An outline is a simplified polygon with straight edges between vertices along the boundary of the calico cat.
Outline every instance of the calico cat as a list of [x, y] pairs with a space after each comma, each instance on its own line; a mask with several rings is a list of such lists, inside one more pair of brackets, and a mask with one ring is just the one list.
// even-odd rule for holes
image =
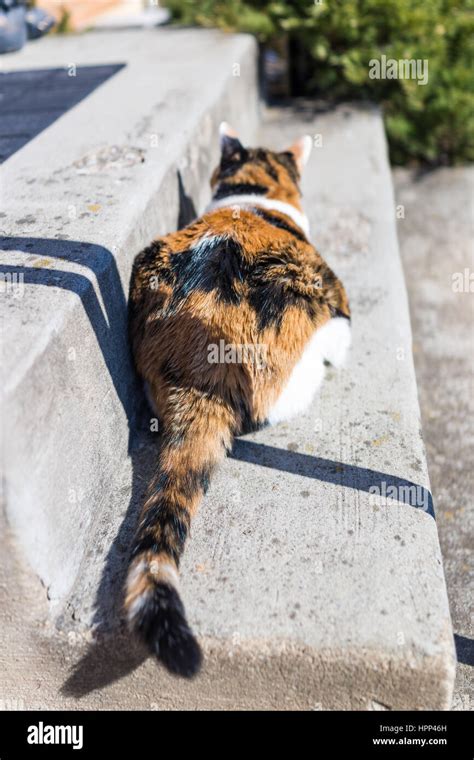
[[[133, 268], [129, 304], [131, 346], [138, 372], [145, 381], [150, 402], [161, 423], [162, 443], [154, 477], [149, 485], [133, 547], [125, 592], [125, 611], [129, 624], [170, 671], [189, 678], [199, 670], [202, 658], [200, 648], [186, 620], [178, 589], [178, 567], [192, 519], [208, 486], [211, 472], [230, 449], [234, 437], [289, 418], [306, 409], [323, 377], [325, 362], [340, 366], [350, 342], [350, 316], [348, 299], [341, 283], [308, 240], [308, 221], [301, 208], [299, 184], [301, 171], [311, 149], [311, 137], [304, 137], [283, 153], [243, 147], [233, 130], [224, 123], [221, 127], [221, 159], [210, 180], [214, 198], [202, 216], [183, 229], [154, 241], [136, 257]], [[244, 347], [245, 351], [234, 352], [228, 362], [228, 347]]]

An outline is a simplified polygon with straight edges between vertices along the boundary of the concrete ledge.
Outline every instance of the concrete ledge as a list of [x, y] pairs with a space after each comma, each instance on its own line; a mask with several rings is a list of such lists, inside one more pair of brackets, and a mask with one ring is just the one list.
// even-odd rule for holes
[[[420, 426], [407, 302], [395, 231], [394, 204], [382, 122], [377, 111], [344, 108], [317, 118], [270, 112], [259, 142], [281, 147], [303, 132], [322, 136], [323, 147], [314, 150], [305, 178], [306, 207], [310, 213], [313, 240], [345, 282], [352, 302], [354, 342], [348, 367], [339, 372], [331, 370], [319, 398], [307, 417], [239, 439], [214, 481], [197, 518], [182, 566], [182, 587], [190, 618], [207, 652], [206, 670], [193, 684], [184, 684], [156, 671], [157, 706], [334, 709], [447, 709], [451, 701], [455, 664], [451, 624]], [[130, 530], [149, 459], [157, 454], [147, 438], [136, 455], [128, 519], [123, 524], [110, 504], [98, 547], [95, 542], [79, 573], [62, 622], [66, 629], [87, 632], [93, 622], [101, 631], [118, 625], [113, 593], [125, 567]], [[90, 662], [86, 657], [72, 682], [81, 686]]]
[[200, 206], [209, 198], [209, 174], [218, 157], [217, 125], [224, 118], [237, 123], [250, 140], [257, 125], [256, 52], [253, 38], [208, 32], [159, 30], [49, 38], [19, 53], [1, 57], [2, 70], [66, 67], [79, 77], [88, 75], [84, 65], [126, 63], [122, 70], [0, 166], [2, 275], [24, 277], [2, 296], [2, 379], [5, 428], [3, 457], [7, 517], [33, 568], [41, 577], [52, 603], [61, 604], [74, 583], [89, 537], [118, 484], [130, 482], [129, 427], [133, 428], [136, 396], [126, 340], [126, 298], [130, 269], [135, 254], [155, 236], [173, 229], [190, 215], [191, 199]]
[[[305, 418], [240, 439], [215, 478], [197, 519], [183, 563], [182, 586], [189, 617], [208, 655], [203, 673], [190, 684], [170, 678], [120, 633], [117, 598], [137, 509], [157, 443], [149, 434], [132, 443], [128, 431], [135, 428], [137, 396], [128, 356], [125, 331], [125, 296], [132, 257], [150, 238], [182, 223], [193, 199], [199, 211], [207, 199], [210, 168], [217, 156], [216, 126], [224, 116], [252, 143], [257, 122], [255, 47], [250, 38], [169, 30], [80, 37], [74, 56], [70, 40], [51, 39], [1, 63], [12, 68], [90, 63], [127, 63], [126, 67], [0, 167], [2, 194], [2, 270], [26, 275], [21, 297], [2, 298], [3, 380], [6, 429], [3, 452], [6, 514], [18, 546], [47, 589], [50, 605], [22, 613], [37, 642], [32, 671], [45, 675], [41, 706], [187, 708], [448, 709], [454, 680], [454, 651], [450, 618], [420, 427], [407, 303], [395, 232], [394, 205], [382, 123], [378, 112], [343, 108], [322, 116], [276, 112], [269, 114], [258, 141], [280, 148], [304, 131], [320, 137], [307, 172], [304, 187], [314, 242], [345, 282], [353, 305], [354, 343], [348, 368], [330, 373], [315, 406]], [[13, 684], [19, 675], [15, 665], [7, 668], [7, 684]], [[187, 51], [177, 63], [176, 46]]]

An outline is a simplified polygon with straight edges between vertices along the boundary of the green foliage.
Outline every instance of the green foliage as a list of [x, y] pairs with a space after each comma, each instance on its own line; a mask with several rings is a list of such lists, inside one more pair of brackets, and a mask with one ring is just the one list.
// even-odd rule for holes
[[73, 30], [71, 26], [71, 15], [68, 9], [62, 6], [61, 10], [61, 14], [59, 19], [53, 31], [57, 34], [70, 34]]
[[[309, 61], [309, 75], [306, 85], [306, 92], [334, 100], [372, 99], [381, 104], [384, 110], [392, 161], [396, 163], [415, 162], [453, 164], [474, 160], [474, 99], [473, 76], [474, 52], [474, 0], [323, 0], [319, 2], [302, 0], [168, 0], [168, 5], [179, 22], [254, 33], [262, 43], [284, 34], [305, 50]], [[380, 59], [383, 54], [388, 59], [428, 60], [428, 82], [424, 86], [415, 79], [371, 79], [369, 73], [371, 60]]]

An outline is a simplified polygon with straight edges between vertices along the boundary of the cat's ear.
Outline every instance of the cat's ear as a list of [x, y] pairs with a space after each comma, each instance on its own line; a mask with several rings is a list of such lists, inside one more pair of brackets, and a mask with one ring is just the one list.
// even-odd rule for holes
[[220, 143], [221, 151], [223, 160], [231, 160], [235, 155], [240, 154], [245, 150], [239, 140], [235, 131], [230, 125], [225, 122], [222, 122], [219, 127]]
[[312, 149], [313, 141], [310, 135], [305, 135], [295, 142], [286, 152], [291, 153], [295, 161], [300, 174], [308, 160]]

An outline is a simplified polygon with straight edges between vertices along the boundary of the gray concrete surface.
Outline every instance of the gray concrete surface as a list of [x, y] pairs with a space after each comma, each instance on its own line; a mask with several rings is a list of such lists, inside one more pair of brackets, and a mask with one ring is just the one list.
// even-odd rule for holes
[[400, 210], [398, 233], [408, 290], [414, 339], [414, 356], [427, 454], [458, 654], [457, 675], [453, 709], [474, 710], [473, 544], [474, 522], [473, 496], [474, 484], [472, 465], [474, 450], [474, 295], [474, 170], [470, 168], [438, 170], [419, 177], [415, 173], [399, 169], [394, 172], [396, 197]]
[[191, 197], [200, 206], [209, 198], [209, 170], [218, 157], [218, 125], [223, 118], [234, 122], [249, 139], [257, 124], [256, 45], [250, 36], [227, 36], [213, 31], [157, 30], [53, 37], [1, 58], [2, 71], [66, 67], [72, 78], [88, 77], [84, 65], [126, 63], [124, 68], [0, 166], [0, 221], [2, 275], [13, 279], [6, 281], [1, 305], [3, 440], [2, 458], [6, 508], [10, 524], [34, 570], [40, 575], [52, 604], [60, 606], [75, 581], [90, 534], [96, 531], [118, 488], [131, 480], [129, 427], [134, 428], [136, 398], [126, 339], [126, 297], [132, 258], [155, 236], [174, 229], [189, 211]]
[[0, 78], [0, 164], [28, 143], [37, 135], [53, 123], [63, 114], [82, 100], [122, 68], [123, 64], [79, 67], [72, 77], [66, 67], [58, 67], [2, 72]]
[[[343, 108], [320, 117], [274, 111], [268, 115], [259, 141], [282, 148], [302, 132], [320, 136], [306, 173], [304, 188], [314, 241], [347, 285], [353, 309], [354, 343], [348, 368], [330, 372], [319, 398], [305, 418], [240, 439], [218, 473], [195, 522], [182, 569], [182, 586], [189, 617], [203, 644], [207, 662], [201, 675], [190, 684], [170, 678], [121, 632], [116, 601], [138, 504], [157, 443], [143, 432], [119, 478], [104, 478], [102, 503], [90, 505], [99, 513], [83, 531], [73, 584], [58, 595], [68, 600], [55, 627], [37, 580], [33, 582], [14, 545], [7, 554], [26, 600], [35, 597], [30, 609], [14, 599], [9, 581], [0, 589], [7, 599], [11, 637], [4, 694], [22, 694], [27, 707], [142, 707], [155, 710], [180, 707], [348, 709], [449, 708], [454, 678], [453, 639], [436, 525], [429, 512], [429, 487], [415, 382], [407, 301], [395, 231], [394, 202], [382, 123], [378, 112]], [[120, 442], [91, 440], [94, 478]], [[72, 468], [57, 451], [64, 477], [85, 478], [83, 461]], [[76, 426], [90, 434], [87, 421], [77, 416]], [[30, 666], [21, 687], [17, 685], [26, 660]], [[72, 551], [67, 532], [62, 552]], [[71, 456], [78, 458], [78, 446], [70, 445]], [[96, 419], [102, 419], [103, 409], [95, 406]], [[19, 528], [7, 509], [14, 533]], [[72, 378], [62, 378], [66, 391]]]

